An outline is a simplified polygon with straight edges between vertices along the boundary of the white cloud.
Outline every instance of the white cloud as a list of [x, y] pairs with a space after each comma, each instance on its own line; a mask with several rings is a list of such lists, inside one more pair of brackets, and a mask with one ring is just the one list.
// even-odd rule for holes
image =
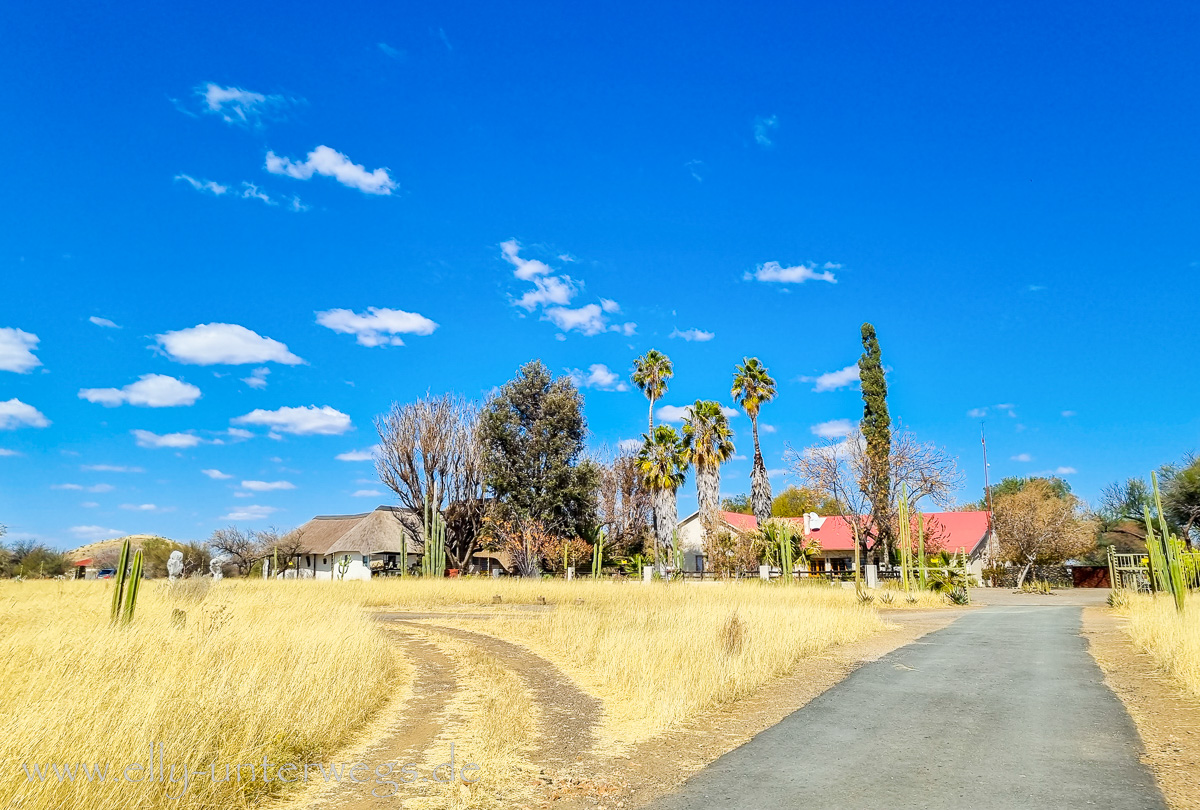
[[521, 258], [519, 254], [521, 247], [520, 243], [514, 238], [501, 243], [502, 258], [515, 267], [514, 274], [520, 280], [530, 281], [539, 276], [551, 274], [552, 270], [548, 265], [541, 261]]
[[202, 469], [201, 473], [213, 480], [226, 480], [232, 478], [232, 475], [224, 473], [217, 469]]
[[86, 487], [78, 484], [69, 483], [67, 484], [52, 485], [50, 489], [60, 490], [79, 491], [97, 494], [105, 493], [113, 491], [114, 487], [109, 484], [98, 484]]
[[554, 307], [546, 309], [544, 313], [546, 319], [553, 323], [564, 332], [577, 331], [589, 336], [598, 334], [607, 331], [607, 321], [604, 317], [600, 306], [596, 304], [588, 304], [578, 308]]
[[290, 100], [281, 95], [268, 95], [250, 91], [236, 87], [223, 87], [214, 83], [207, 83], [198, 87], [196, 92], [202, 99], [202, 109], [207, 113], [217, 115], [227, 123], [248, 127], [259, 127], [264, 119], [268, 118], [289, 104]]
[[340, 461], [353, 462], [374, 461], [379, 450], [378, 446], [374, 446], [363, 450], [348, 451], [337, 455], [335, 459]]
[[245, 415], [232, 420], [233, 424], [260, 425], [270, 427], [274, 431], [299, 435], [338, 435], [346, 432], [352, 428], [350, 416], [331, 407], [301, 406], [303, 407], [282, 407], [273, 411], [257, 409]]
[[252, 371], [250, 376], [245, 378], [241, 378], [241, 381], [252, 388], [259, 389], [265, 388], [267, 384], [266, 378], [269, 374], [271, 370], [267, 367], [260, 367]]
[[124, 531], [97, 526], [81, 525], [83, 526], [73, 526], [69, 530], [77, 539], [84, 540], [98, 540], [115, 538], [125, 535]]
[[[689, 417], [693, 406], [679, 406], [665, 405], [658, 408], [655, 413], [661, 421], [670, 422], [679, 422], [683, 421]], [[740, 412], [733, 408], [721, 404], [720, 409], [721, 413], [728, 418], [733, 418], [738, 416]]]
[[810, 428], [811, 432], [819, 437], [827, 439], [841, 438], [848, 436], [853, 430], [853, 423], [848, 419], [836, 419], [814, 425]]
[[256, 521], [265, 519], [278, 510], [277, 508], [273, 507], [257, 505], [245, 505], [247, 506], [233, 507], [229, 513], [221, 517], [220, 520], [239, 521]]
[[618, 442], [618, 448], [624, 452], [632, 452], [640, 450], [643, 446], [644, 442], [639, 439], [624, 439]]
[[285, 175], [306, 181], [316, 174], [331, 177], [341, 184], [370, 194], [390, 195], [396, 184], [389, 175], [387, 168], [379, 168], [368, 172], [363, 165], [353, 163], [347, 156], [325, 145], [320, 145], [308, 154], [306, 161], [296, 162], [269, 151], [266, 158], [266, 168], [270, 173]]
[[815, 377], [803, 376], [799, 377], [800, 382], [815, 382], [814, 392], [824, 392], [838, 390], [853, 384], [859, 380], [859, 367], [856, 363], [839, 370], [820, 374]]
[[347, 309], [335, 309], [316, 313], [316, 322], [338, 333], [355, 335], [358, 345], [370, 347], [388, 345], [401, 346], [405, 343], [398, 335], [403, 334], [430, 335], [438, 328], [438, 324], [423, 315], [395, 309], [368, 307], [367, 312], [360, 314]]
[[159, 511], [159, 508], [155, 504], [148, 503], [144, 504], [123, 504], [119, 507], [125, 510], [150, 512]]
[[144, 468], [133, 466], [125, 466], [105, 464], [94, 464], [92, 465], [81, 465], [81, 470], [85, 471], [98, 472], [133, 473], [144, 473]]
[[111, 328], [120, 329], [121, 327], [112, 321], [108, 319], [96, 316], [89, 317], [89, 321], [95, 325], [106, 328]]
[[705, 342], [715, 338], [715, 333], [693, 328], [686, 330], [680, 330], [676, 327], [673, 332], [668, 336], [671, 338], [681, 338], [689, 342]]
[[790, 472], [784, 468], [771, 468], [766, 470], [769, 478], [778, 478], [787, 476]]
[[[269, 206], [275, 207], [280, 205], [280, 199], [273, 198], [257, 185], [248, 181], [241, 181], [240, 190], [233, 192], [230, 196], [242, 199], [257, 200]], [[197, 191], [215, 196], [223, 196], [231, 191], [230, 186], [209, 180], [200, 180], [186, 174], [179, 174], [173, 179], [184, 181]], [[300, 212], [308, 210], [308, 206], [304, 205], [298, 197], [293, 196], [289, 199], [285, 197], [281, 199], [288, 200], [286, 210]]]
[[144, 448], [169, 448], [180, 449], [194, 447], [202, 443], [202, 439], [190, 433], [172, 433], [161, 435], [145, 430], [135, 429], [130, 432], [135, 436], [137, 445]]
[[227, 364], [231, 365], [275, 362], [287, 365], [303, 364], [303, 360], [290, 352], [285, 344], [261, 335], [240, 325], [221, 323], [211, 323], [156, 335], [156, 340], [169, 358], [177, 362], [196, 365]]
[[772, 115], [767, 117], [760, 116], [755, 119], [754, 126], [754, 137], [757, 144], [764, 147], [769, 147], [773, 145], [770, 135], [772, 131], [778, 127], [778, 121], [776, 115]]
[[981, 419], [987, 416], [988, 412], [988, 408], [973, 408], [967, 412], [967, 417], [975, 419]]
[[536, 288], [528, 291], [513, 303], [529, 311], [548, 304], [563, 305], [568, 304], [577, 293], [577, 289], [572, 280], [566, 276], [548, 276], [531, 279]]
[[0, 448], [0, 457], [12, 457], [21, 456], [22, 454], [17, 451], [6, 448]]
[[773, 425], [765, 423], [760, 423], [759, 428], [761, 432], [769, 434], [773, 434], [777, 432], [777, 428]]
[[1008, 417], [1014, 418], [1016, 417], [1015, 410], [1015, 405], [1008, 403], [996, 404], [996, 409], [1007, 413]]
[[1061, 417], [1068, 418], [1076, 416], [1076, 412], [1071, 410], [1065, 410], [1061, 412]]
[[770, 261], [758, 266], [755, 271], [747, 271], [744, 275], [744, 280], [755, 280], [763, 282], [800, 283], [810, 280], [825, 281], [831, 283], [836, 283], [836, 279], [832, 270], [840, 268], [837, 264], [826, 262], [819, 272], [814, 263], [803, 263], [789, 267], [783, 267], [779, 262]]
[[384, 493], [378, 490], [372, 489], [361, 489], [363, 490], [358, 490], [352, 493], [352, 497], [380, 497], [384, 495]]
[[5, 401], [0, 401], [0, 430], [11, 430], [26, 426], [38, 428], [45, 428], [52, 423], [36, 408], [15, 398]]
[[173, 377], [157, 374], [147, 374], [141, 376], [137, 382], [129, 384], [121, 388], [101, 388], [81, 389], [78, 394], [79, 398], [108, 407], [114, 407], [124, 404], [147, 407], [189, 406], [202, 396], [199, 388]]
[[597, 363], [590, 366], [587, 372], [576, 369], [569, 369], [570, 377], [578, 388], [595, 388], [608, 391], [628, 391], [628, 386], [616, 372], [611, 371], [606, 365]]
[[81, 502], [80, 505], [83, 508], [94, 508], [99, 506], [98, 502], [90, 501], [85, 502]]
[[691, 410], [691, 406], [682, 406], [662, 405], [656, 411], [656, 415], [660, 421], [671, 422], [683, 422], [690, 414]]
[[33, 353], [40, 341], [36, 334], [29, 333], [17, 328], [0, 328], [0, 371], [9, 371], [19, 373], [25, 373], [41, 365], [41, 361]]
[[252, 480], [246, 480], [241, 482], [242, 488], [254, 492], [264, 492], [280, 490], [290, 490], [295, 489], [295, 485], [290, 482], [281, 480], [272, 482]]
[[1072, 475], [1077, 473], [1077, 469], [1069, 466], [1061, 466], [1054, 469], [1054, 474], [1059, 475]]
[[236, 439], [250, 439], [254, 437], [254, 434], [250, 431], [239, 428], [231, 428], [226, 431], [228, 435]]
[[1020, 462], [1024, 463], [1033, 461], [1033, 457], [1028, 453], [1021, 453], [1011, 457], [1012, 461]]
[[189, 175], [181, 173], [173, 178], [177, 181], [182, 180], [188, 184], [197, 191], [204, 193], [209, 193], [215, 196], [221, 196], [228, 192], [228, 187], [214, 181], [197, 179]]
[[[539, 260], [520, 257], [521, 245], [514, 238], [501, 243], [501, 257], [514, 268], [513, 274], [516, 278], [533, 284], [533, 289], [525, 292], [521, 297], [512, 299], [512, 304], [531, 312], [540, 307], [544, 309], [542, 319], [551, 322], [563, 332], [577, 331], [588, 336], [609, 332], [614, 332], [628, 336], [636, 332], [636, 323], [610, 324], [608, 316], [620, 312], [619, 302], [603, 297], [597, 302], [574, 308], [567, 306], [584, 286], [567, 275], [556, 275], [549, 265]], [[564, 254], [558, 258], [564, 261], [575, 261]], [[566, 335], [560, 334], [556, 338], [563, 341]]]

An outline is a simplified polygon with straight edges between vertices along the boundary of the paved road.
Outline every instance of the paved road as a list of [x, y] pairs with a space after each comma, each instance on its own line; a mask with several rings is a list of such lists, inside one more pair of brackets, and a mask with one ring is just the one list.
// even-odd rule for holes
[[1080, 634], [1081, 608], [1074, 606], [987, 607], [857, 670], [846, 680], [768, 730], [713, 763], [655, 806], [660, 810], [812, 808], [822, 810], [896, 808], [973, 810], [1053, 808], [1165, 810], [1166, 806], [1150, 772], [1140, 761], [1141, 744], [1134, 726], [1119, 700], [1104, 684]]

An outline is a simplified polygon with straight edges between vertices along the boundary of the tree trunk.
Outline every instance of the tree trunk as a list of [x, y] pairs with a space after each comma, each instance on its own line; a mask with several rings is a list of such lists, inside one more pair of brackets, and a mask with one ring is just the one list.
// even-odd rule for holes
[[662, 490], [655, 493], [654, 497], [655, 505], [655, 533], [657, 569], [660, 575], [665, 575], [668, 560], [673, 559], [673, 540], [677, 521], [676, 494], [674, 490]]
[[1020, 590], [1033, 564], [1033, 560], [1029, 559], [1018, 577], [1015, 589]]
[[719, 494], [720, 484], [719, 467], [715, 465], [701, 467], [697, 466], [695, 474], [696, 478], [698, 508], [702, 519], [715, 519], [719, 510]]
[[771, 516], [772, 499], [769, 479], [762, 456], [759, 444], [757, 417], [752, 418], [754, 449], [754, 458], [751, 482], [751, 497], [752, 511], [760, 528]]

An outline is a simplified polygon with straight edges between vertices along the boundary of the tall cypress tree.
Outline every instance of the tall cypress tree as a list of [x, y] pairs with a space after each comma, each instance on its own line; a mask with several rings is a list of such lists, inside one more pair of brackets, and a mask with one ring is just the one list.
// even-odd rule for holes
[[872, 323], [864, 323], [860, 329], [864, 351], [859, 360], [859, 372], [864, 408], [861, 429], [866, 445], [868, 472], [866, 484], [866, 493], [871, 503], [875, 538], [875, 549], [881, 556], [882, 562], [887, 563], [889, 551], [892, 545], [890, 514], [890, 455], [891, 441], [890, 418], [887, 403], [887, 387], [878, 340]]

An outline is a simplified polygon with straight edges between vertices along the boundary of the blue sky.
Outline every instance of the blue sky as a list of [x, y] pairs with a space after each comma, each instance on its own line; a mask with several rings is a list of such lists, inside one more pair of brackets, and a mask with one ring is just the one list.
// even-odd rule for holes
[[[203, 5], [15, 3], [0, 11], [0, 56], [8, 111], [0, 142], [9, 159], [0, 192], [0, 524], [61, 548], [130, 531], [200, 539], [224, 524], [293, 526], [315, 514], [361, 511], [389, 501], [368, 462], [341, 460], [374, 444], [373, 417], [394, 402], [451, 389], [479, 399], [533, 357], [560, 373], [581, 370], [594, 444], [638, 437], [647, 407], [637, 390], [618, 390], [637, 355], [652, 347], [670, 354], [678, 372], [664, 404], [682, 406], [701, 396], [726, 401], [734, 363], [758, 355], [779, 381], [779, 398], [763, 410], [766, 463], [779, 470], [784, 445], [807, 446], [825, 424], [860, 416], [858, 391], [835, 374], [857, 360], [861, 322], [876, 323], [890, 375], [892, 414], [961, 457], [970, 499], [982, 486], [978, 423], [987, 420], [993, 477], [1059, 470], [1089, 500], [1109, 481], [1145, 472], [1200, 445], [1191, 307], [1200, 291], [1197, 10], [1184, 4], [809, 4], [606, 4], [603, 8], [532, 4], [209, 4]], [[726, 466], [723, 492], [748, 490], [749, 460]], [[736, 416], [738, 455], [750, 455], [748, 419]], [[690, 479], [680, 509], [695, 506]]]

